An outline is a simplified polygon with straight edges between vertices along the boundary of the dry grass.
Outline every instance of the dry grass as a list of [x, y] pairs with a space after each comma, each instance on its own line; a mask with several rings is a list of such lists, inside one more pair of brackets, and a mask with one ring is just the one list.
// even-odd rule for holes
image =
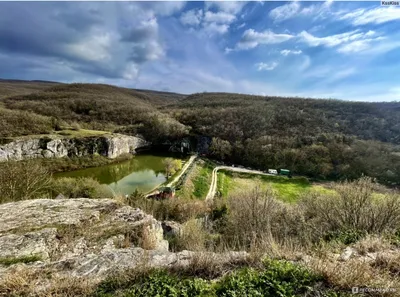
[[202, 251], [206, 251], [206, 243], [208, 236], [208, 234], [199, 221], [195, 219], [192, 219], [186, 222], [185, 222], [179, 235], [177, 238], [177, 242], [176, 249], [179, 250]]
[[366, 255], [367, 253], [371, 253], [383, 251], [390, 249], [391, 245], [390, 241], [387, 239], [381, 236], [372, 235], [368, 235], [364, 238], [363, 238], [354, 245], [354, 247], [360, 255]]
[[48, 269], [37, 270], [24, 267], [16, 267], [0, 280], [0, 296], [15, 297], [29, 296], [42, 297], [62, 297], [89, 296], [94, 290], [99, 281], [95, 279], [85, 278], [79, 278], [57, 275]]

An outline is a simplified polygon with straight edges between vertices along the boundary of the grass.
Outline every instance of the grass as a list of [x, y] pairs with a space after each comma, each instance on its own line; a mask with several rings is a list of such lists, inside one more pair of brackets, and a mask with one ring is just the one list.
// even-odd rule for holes
[[194, 164], [194, 168], [190, 172], [188, 176], [185, 181], [176, 194], [179, 198], [188, 200], [197, 199], [201, 200], [205, 198], [208, 192], [210, 186], [212, 173], [214, 166], [210, 161], [199, 160]]
[[279, 176], [267, 176], [244, 173], [239, 173], [222, 170], [218, 172], [218, 189], [222, 197], [226, 197], [231, 194], [249, 190], [258, 185], [264, 190], [267, 186], [271, 186], [281, 200], [291, 203], [296, 202], [301, 195], [311, 190], [320, 192], [321, 191], [331, 191], [320, 186], [314, 186], [306, 179], [301, 177], [288, 179], [290, 178]]
[[32, 263], [37, 261], [41, 261], [42, 259], [40, 256], [36, 255], [28, 255], [30, 256], [12, 257], [1, 257], [0, 260], [0, 265], [9, 266], [20, 263], [29, 264], [27, 263]]
[[204, 162], [202, 166], [201, 166], [198, 174], [193, 180], [194, 188], [193, 195], [198, 199], [204, 199], [206, 196], [208, 192], [211, 182], [212, 172], [213, 168], [212, 164], [208, 162]]
[[102, 136], [100, 135], [110, 134], [110, 132], [97, 130], [81, 129], [76, 130], [68, 129], [64, 129], [66, 130], [57, 131], [56, 134], [73, 138], [87, 137], [94, 136]]
[[345, 296], [345, 293], [335, 293], [327, 287], [320, 287], [324, 280], [322, 276], [312, 272], [307, 268], [281, 260], [275, 260], [267, 259], [257, 268], [244, 268], [234, 269], [215, 281], [211, 281], [206, 275], [198, 275], [189, 269], [181, 268], [180, 270], [152, 269], [145, 271], [133, 273], [129, 275], [125, 275], [120, 278], [111, 278], [101, 283], [94, 295], [98, 297], [119, 296], [169, 296], [173, 297], [178, 296], [182, 297], [197, 296], [209, 297], [220, 296], [274, 296], [289, 297], [310, 295], [321, 293], [320, 296]]

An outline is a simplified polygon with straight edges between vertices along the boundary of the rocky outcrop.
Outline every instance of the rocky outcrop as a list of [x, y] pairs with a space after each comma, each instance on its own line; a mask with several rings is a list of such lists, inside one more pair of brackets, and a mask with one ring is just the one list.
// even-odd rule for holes
[[[139, 209], [120, 204], [110, 199], [38, 199], [4, 204], [0, 205], [0, 282], [10, 274], [21, 268], [38, 274], [49, 273], [53, 276], [84, 277], [100, 280], [113, 273], [145, 265], [153, 267], [163, 267], [177, 265], [188, 265], [196, 256], [195, 252], [185, 251], [174, 253], [168, 251], [168, 242], [164, 240], [162, 224]], [[246, 257], [245, 253], [232, 253], [219, 254], [208, 253], [206, 258], [218, 261], [228, 261], [234, 258]], [[12, 265], [6, 265], [4, 259], [8, 259]], [[26, 259], [30, 259], [28, 263], [24, 263]]]
[[111, 158], [115, 158], [126, 153], [135, 153], [136, 149], [143, 147], [148, 146], [148, 142], [138, 137], [116, 134], [79, 138], [63, 138], [54, 135], [40, 138], [21, 138], [4, 145], [0, 146], [0, 162], [11, 160], [22, 160], [36, 158], [57, 158], [89, 155], [98, 154]]

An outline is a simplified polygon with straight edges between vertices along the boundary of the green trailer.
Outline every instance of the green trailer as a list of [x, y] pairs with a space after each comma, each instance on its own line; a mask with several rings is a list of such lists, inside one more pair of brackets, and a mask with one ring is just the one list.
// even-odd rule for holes
[[291, 176], [291, 174], [290, 170], [286, 169], [280, 169], [279, 172], [280, 175]]

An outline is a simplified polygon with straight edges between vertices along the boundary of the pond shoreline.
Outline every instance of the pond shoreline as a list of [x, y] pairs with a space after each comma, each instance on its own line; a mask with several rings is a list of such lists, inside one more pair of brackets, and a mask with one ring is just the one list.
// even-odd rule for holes
[[185, 160], [190, 156], [185, 155], [168, 153], [153, 152], [149, 154], [150, 150], [145, 153], [137, 154], [126, 160], [100, 166], [92, 167], [69, 171], [59, 172], [54, 174], [55, 178], [71, 177], [74, 178], [86, 177], [96, 179], [100, 184], [104, 184], [109, 186], [113, 192], [120, 194], [130, 194], [137, 190], [144, 193], [148, 192], [167, 182], [167, 178], [165, 176], [165, 167], [163, 163], [164, 159], [170, 157], [181, 160]]

